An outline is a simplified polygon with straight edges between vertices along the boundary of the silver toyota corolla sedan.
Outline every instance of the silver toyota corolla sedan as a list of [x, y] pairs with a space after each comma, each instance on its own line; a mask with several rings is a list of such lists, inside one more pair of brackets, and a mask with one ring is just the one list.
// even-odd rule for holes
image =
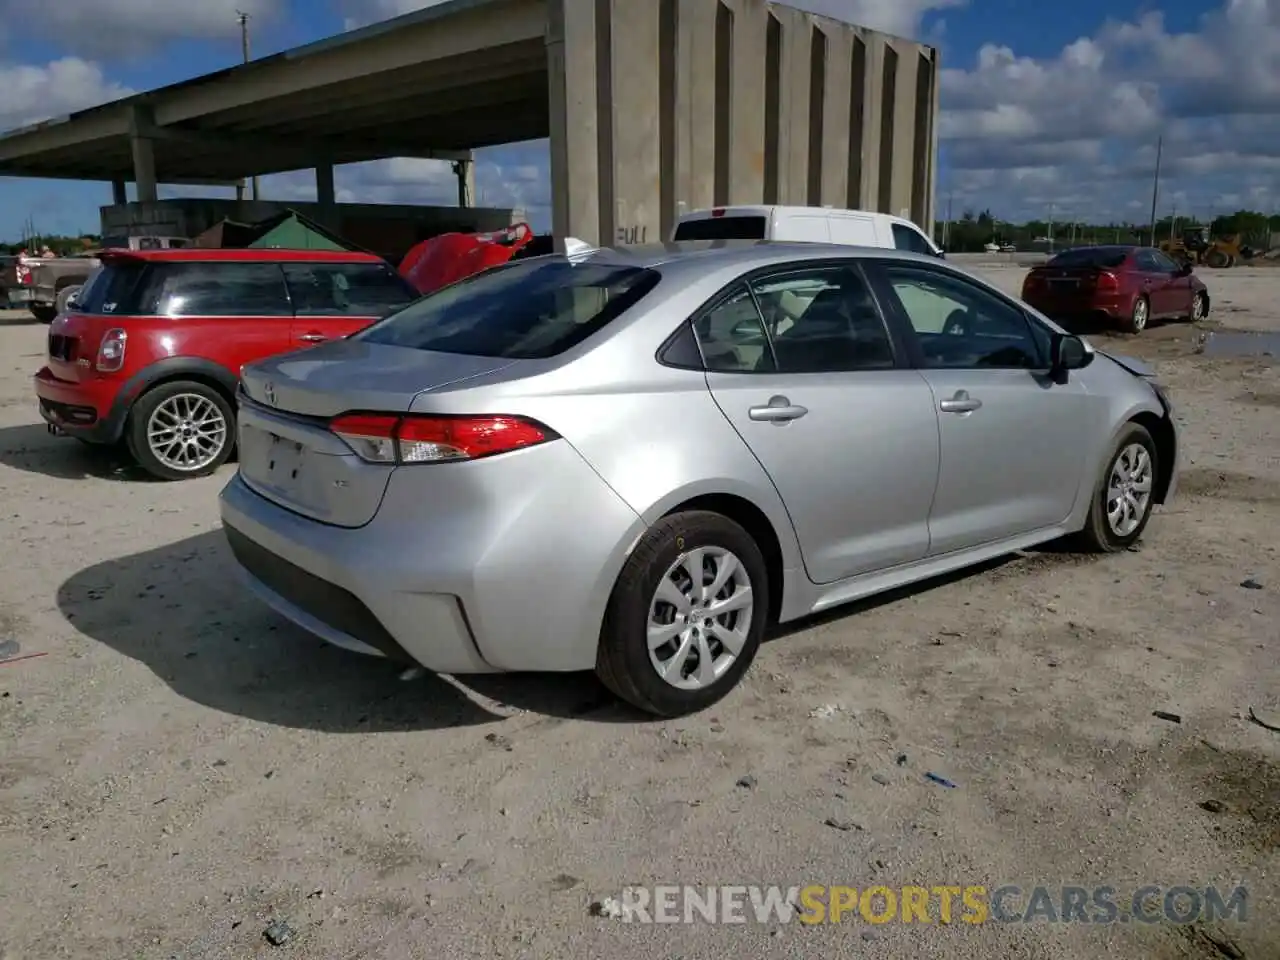
[[748, 668], [768, 626], [1071, 534], [1088, 550], [1120, 551], [1141, 536], [1154, 504], [1168, 502], [1175, 484], [1178, 441], [1168, 399], [1140, 363], [1100, 353], [1009, 296], [943, 261], [898, 251], [811, 244], [680, 244], [535, 258], [492, 269], [426, 297], [349, 339], [252, 364], [242, 372], [238, 472], [220, 496], [224, 530], [253, 591], [281, 614], [336, 645], [449, 673], [594, 670], [617, 695], [654, 714], [673, 716], [704, 708], [731, 690]]

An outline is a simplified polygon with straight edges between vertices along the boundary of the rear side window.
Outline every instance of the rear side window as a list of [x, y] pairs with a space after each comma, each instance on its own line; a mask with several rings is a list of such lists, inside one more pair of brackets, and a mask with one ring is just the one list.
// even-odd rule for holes
[[194, 263], [158, 263], [153, 265], [137, 295], [137, 309], [133, 311], [139, 315], [233, 317], [272, 317], [293, 315], [281, 267], [275, 263], [198, 262]]
[[441, 352], [498, 358], [529, 359], [556, 356], [606, 326], [645, 296], [658, 283], [659, 273], [643, 268], [555, 259], [515, 262], [487, 270], [420, 299], [398, 313], [358, 334], [355, 338], [374, 343]]
[[728, 216], [724, 217], [688, 220], [678, 224], [674, 236], [674, 241], [699, 240], [763, 240], [766, 236], [766, 218], [762, 216]]
[[892, 228], [895, 248], [922, 254], [933, 255], [935, 251], [920, 232], [901, 224], [893, 223]]
[[289, 263], [283, 267], [296, 314], [300, 316], [341, 316], [384, 317], [416, 299], [417, 294], [389, 265], [378, 263]]

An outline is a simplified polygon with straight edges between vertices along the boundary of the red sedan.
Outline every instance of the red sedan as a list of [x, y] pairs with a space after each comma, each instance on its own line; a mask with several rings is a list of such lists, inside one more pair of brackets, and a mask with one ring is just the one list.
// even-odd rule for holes
[[1180, 265], [1155, 248], [1113, 245], [1069, 249], [1030, 271], [1023, 283], [1022, 300], [1056, 320], [1098, 315], [1132, 333], [1140, 333], [1152, 319], [1204, 320], [1208, 315], [1211, 301], [1206, 287], [1189, 265]]

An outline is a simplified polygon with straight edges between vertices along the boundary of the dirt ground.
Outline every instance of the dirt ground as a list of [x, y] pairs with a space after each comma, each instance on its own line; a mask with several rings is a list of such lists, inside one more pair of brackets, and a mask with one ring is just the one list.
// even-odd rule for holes
[[[1241, 268], [1205, 275], [1216, 300], [1210, 323], [1156, 327], [1136, 339], [1097, 334], [1099, 345], [1154, 360], [1180, 408], [1185, 448], [1180, 498], [1155, 516], [1140, 549], [1098, 560], [1042, 551], [808, 623], [766, 644], [744, 687], [705, 716], [657, 723], [616, 706], [590, 676], [401, 680], [389, 665], [330, 648], [285, 624], [239, 588], [217, 525], [216, 493], [231, 474], [180, 484], [159, 484], [40, 427], [28, 378], [41, 364], [46, 329], [16, 314], [0, 320], [0, 641], [17, 641], [21, 656], [0, 662], [0, 956], [3, 960], [304, 957], [379, 960], [474, 957], [639, 960], [836, 956], [1061, 960], [1280, 957], [1280, 735], [1249, 721], [1250, 706], [1280, 707], [1280, 428], [1280, 388], [1273, 357], [1215, 358], [1199, 351], [1201, 334], [1224, 329], [1280, 331], [1280, 271]], [[1247, 922], [1204, 926], [1045, 924], [640, 925], [592, 915], [591, 905], [631, 884], [1080, 885], [1249, 888]], [[297, 937], [277, 948], [262, 933], [271, 921], [286, 920]], [[1019, 270], [975, 266], [1016, 291]]]

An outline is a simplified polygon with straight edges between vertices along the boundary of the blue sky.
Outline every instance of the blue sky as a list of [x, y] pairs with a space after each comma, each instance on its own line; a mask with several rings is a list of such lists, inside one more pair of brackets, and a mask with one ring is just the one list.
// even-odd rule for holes
[[[1019, 219], [1053, 212], [1058, 220], [1145, 220], [1156, 137], [1165, 136], [1167, 178], [1161, 212], [1223, 213], [1241, 206], [1272, 211], [1280, 201], [1280, 0], [1079, 0], [1037, 5], [1026, 0], [793, 0], [794, 4], [938, 44], [944, 60], [938, 211], [989, 208], [1000, 218]], [[241, 56], [235, 9], [250, 11], [254, 55], [266, 55], [428, 3], [421, 0], [93, 0], [94, 16], [85, 18], [80, 0], [0, 0], [0, 127], [9, 127], [225, 67]], [[108, 184], [0, 180], [0, 239], [15, 239], [29, 216], [43, 232], [96, 230], [98, 206], [111, 200]], [[422, 161], [402, 160], [342, 169], [338, 173], [340, 200], [450, 202], [453, 181], [447, 171]], [[486, 150], [479, 159], [480, 202], [525, 205], [535, 221], [546, 222], [548, 203], [545, 144]], [[310, 177], [286, 175], [263, 183], [267, 198], [309, 199]]]

